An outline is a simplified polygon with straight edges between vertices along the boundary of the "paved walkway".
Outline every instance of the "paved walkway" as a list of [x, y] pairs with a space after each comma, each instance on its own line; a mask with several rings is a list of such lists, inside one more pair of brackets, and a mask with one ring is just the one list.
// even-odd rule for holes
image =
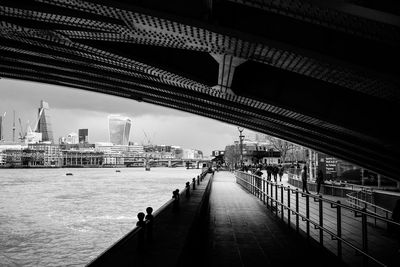
[[[391, 266], [400, 266], [400, 260], [398, 250], [398, 244], [391, 234], [386, 231], [386, 223], [377, 221], [375, 226], [374, 220], [369, 220], [367, 230], [368, 248], [370, 253], [378, 260]], [[361, 217], [356, 217], [353, 212], [342, 208], [341, 216], [342, 228], [342, 238], [352, 243], [359, 248], [362, 248], [362, 228]], [[337, 233], [337, 209], [331, 207], [330, 203], [323, 202], [323, 225], [333, 233]], [[356, 253], [354, 249], [343, 243], [342, 246], [343, 260], [350, 266], [362, 266], [363, 262], [363, 258], [360, 253]], [[325, 232], [323, 234], [323, 242], [324, 246], [336, 255], [337, 253], [337, 241], [332, 239], [330, 235]], [[309, 201], [310, 209], [310, 218], [317, 223], [319, 220], [319, 202], [314, 201], [314, 198], [310, 197]], [[306, 199], [299, 192], [299, 212], [305, 216]], [[310, 237], [315, 240], [319, 240], [319, 230], [310, 225]], [[346, 198], [344, 198], [328, 195], [323, 195], [324, 198], [334, 201], [341, 201], [342, 204], [346, 204]], [[305, 221], [299, 219], [299, 228], [304, 234], [307, 226]], [[282, 182], [277, 183], [286, 186], [296, 188], [288, 183], [287, 175], [284, 175]], [[294, 208], [296, 201], [295, 194], [291, 193], [290, 198], [291, 207]], [[287, 191], [283, 191], [283, 203], [287, 205], [288, 201], [288, 196]], [[294, 229], [296, 221], [296, 216], [291, 215], [290, 221]], [[281, 202], [281, 190], [277, 189], [277, 200]], [[286, 224], [288, 220], [287, 211], [285, 210], [283, 216]], [[281, 217], [282, 215], [280, 206], [278, 206], [278, 216]], [[275, 199], [276, 192], [274, 187], [272, 196]]]
[[288, 266], [294, 264], [301, 266], [342, 266], [335, 257], [320, 248], [313, 242], [309, 242], [290, 231], [275, 218], [257, 198], [243, 190], [235, 181], [233, 174], [229, 172], [217, 172], [214, 177], [210, 199], [210, 214], [208, 228], [208, 241], [206, 245], [204, 266]]

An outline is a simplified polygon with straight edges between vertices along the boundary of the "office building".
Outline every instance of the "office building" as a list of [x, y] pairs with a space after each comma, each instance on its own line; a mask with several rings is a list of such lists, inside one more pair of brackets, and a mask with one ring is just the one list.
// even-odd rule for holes
[[45, 142], [49, 142], [54, 143], [52, 127], [50, 117], [50, 111], [49, 104], [41, 99], [41, 105], [38, 111], [38, 120], [37, 127], [35, 132], [42, 133], [42, 141]]
[[88, 141], [88, 129], [79, 129], [78, 131], [79, 139], [79, 143], [84, 144], [90, 143]]
[[131, 119], [130, 118], [118, 115], [110, 115], [108, 116], [109, 124], [109, 133], [110, 143], [114, 144], [115, 145], [128, 145], [129, 143], [129, 139], [131, 123]]

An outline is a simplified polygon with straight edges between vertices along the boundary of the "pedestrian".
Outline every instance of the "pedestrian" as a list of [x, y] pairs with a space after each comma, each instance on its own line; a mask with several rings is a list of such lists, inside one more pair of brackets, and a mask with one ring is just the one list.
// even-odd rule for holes
[[322, 185], [324, 181], [323, 174], [322, 170], [318, 170], [316, 181], [317, 185], [317, 194], [321, 193], [320, 192], [321, 186]]
[[271, 181], [272, 166], [270, 165], [269, 164], [266, 168], [267, 172], [267, 180], [270, 181]]
[[308, 166], [304, 165], [303, 170], [301, 173], [302, 183], [302, 189], [303, 193], [305, 191], [309, 194], [308, 188], [307, 185], [307, 167]]
[[153, 209], [152, 207], [147, 207], [146, 210], [147, 216], [146, 214], [145, 219], [147, 222], [146, 228], [147, 238], [148, 241], [151, 242], [153, 241], [153, 230], [154, 216], [152, 215]]
[[275, 183], [277, 183], [277, 178], [279, 170], [277, 166], [278, 165], [274, 165], [272, 168], [272, 174], [274, 178]]
[[279, 168], [279, 175], [280, 183], [282, 181], [283, 173], [284, 173], [284, 169], [282, 165], [280, 165]]

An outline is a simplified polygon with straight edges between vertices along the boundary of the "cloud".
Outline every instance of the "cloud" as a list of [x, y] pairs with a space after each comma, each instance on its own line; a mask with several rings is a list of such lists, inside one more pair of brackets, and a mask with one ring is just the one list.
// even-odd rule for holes
[[2, 99], [6, 99], [20, 103], [22, 106], [36, 108], [39, 106], [40, 100], [44, 100], [50, 104], [50, 108], [55, 109], [78, 110], [83, 110], [96, 111], [110, 113], [119, 113], [129, 115], [141, 116], [147, 114], [152, 114], [156, 115], [166, 113], [173, 114], [177, 116], [189, 116], [188, 114], [163, 107], [135, 101], [135, 100], [99, 93], [78, 89], [66, 87], [35, 82], [20, 81], [11, 79], [0, 79], [0, 91]]
[[211, 119], [188, 113], [150, 104], [108, 95], [81, 90], [45, 84], [6, 79], [0, 79], [0, 114], [7, 110], [7, 116], [4, 125], [6, 131], [5, 135], [6, 139], [11, 140], [12, 134], [12, 111], [16, 110], [16, 136], [18, 137], [19, 128], [18, 121], [20, 117], [24, 128], [28, 120], [32, 127], [36, 120], [39, 104], [42, 99], [50, 104], [51, 119], [55, 141], [57, 142], [59, 137], [64, 136], [72, 132], [77, 132], [81, 128], [89, 129], [89, 142], [108, 141], [108, 126], [107, 115], [112, 114], [120, 114], [130, 117], [133, 121], [129, 140], [139, 143], [147, 143], [144, 132], [148, 135], [152, 144], [178, 145], [183, 147], [202, 150], [205, 155], [210, 155], [212, 150], [223, 149], [229, 144], [238, 139], [238, 132], [235, 126], [224, 123]]

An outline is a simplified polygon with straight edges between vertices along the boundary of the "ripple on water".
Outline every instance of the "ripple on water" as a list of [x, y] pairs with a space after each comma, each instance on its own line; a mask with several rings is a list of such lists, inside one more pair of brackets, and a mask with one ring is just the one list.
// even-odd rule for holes
[[[151, 172], [147, 172], [141, 169], [127, 168], [116, 174], [114, 169], [67, 169], [1, 170], [0, 189], [0, 266], [83, 266], [134, 228], [137, 220], [136, 216], [138, 212], [144, 211], [147, 206], [152, 206], [155, 210], [171, 198], [171, 193], [175, 188], [183, 189], [185, 182], [199, 174], [199, 170], [187, 170], [183, 168], [153, 168]], [[65, 172], [73, 172], [75, 176], [65, 176]]]

